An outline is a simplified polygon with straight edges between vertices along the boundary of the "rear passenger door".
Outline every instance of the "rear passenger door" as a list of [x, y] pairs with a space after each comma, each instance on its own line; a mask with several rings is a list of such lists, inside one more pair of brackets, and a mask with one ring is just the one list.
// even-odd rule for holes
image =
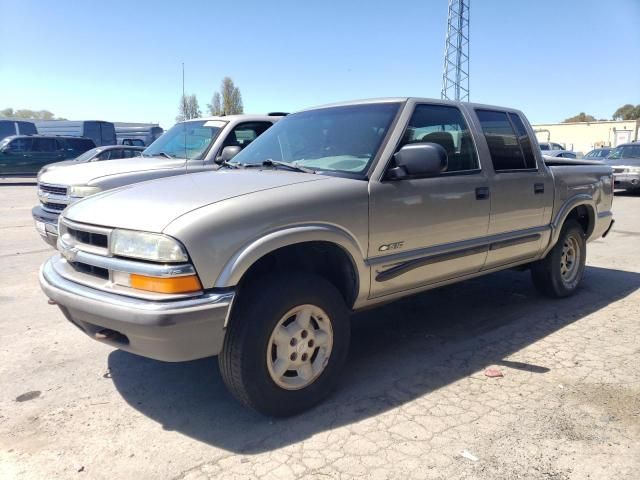
[[64, 156], [57, 149], [56, 139], [52, 138], [42, 138], [34, 137], [30, 154], [29, 167], [31, 172], [36, 173], [45, 165], [54, 162], [63, 160]]
[[535, 144], [523, 121], [518, 114], [477, 108], [475, 112], [485, 139], [493, 170], [490, 180], [491, 209], [488, 234], [491, 238], [491, 245], [484, 268], [488, 269], [536, 256], [550, 235], [549, 218], [553, 195], [553, 184], [551, 176], [542, 162], [538, 163], [533, 150]]

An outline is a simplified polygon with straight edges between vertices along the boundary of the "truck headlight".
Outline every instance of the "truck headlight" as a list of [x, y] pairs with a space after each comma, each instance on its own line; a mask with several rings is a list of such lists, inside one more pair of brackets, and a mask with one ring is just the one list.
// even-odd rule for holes
[[96, 186], [78, 185], [73, 185], [69, 187], [69, 194], [71, 197], [82, 198], [101, 192], [101, 188]]
[[640, 173], [640, 167], [629, 167], [627, 168], [626, 169], [626, 173], [631, 173], [636, 174]]
[[116, 229], [111, 234], [111, 254], [159, 262], [180, 262], [187, 261], [188, 257], [185, 250], [179, 242], [172, 238], [161, 234]]

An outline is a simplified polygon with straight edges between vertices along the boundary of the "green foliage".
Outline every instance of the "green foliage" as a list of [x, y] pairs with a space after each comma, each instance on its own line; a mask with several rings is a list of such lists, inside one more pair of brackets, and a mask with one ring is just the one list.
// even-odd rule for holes
[[226, 77], [221, 81], [220, 92], [213, 93], [212, 102], [206, 105], [210, 114], [214, 116], [219, 116], [237, 114], [241, 114], [244, 112], [241, 92], [238, 87], [235, 86], [233, 81], [230, 77]]
[[199, 106], [197, 98], [195, 94], [190, 95], [186, 95], [181, 96], [179, 107], [179, 113], [175, 120], [179, 122], [201, 117], [202, 114]]
[[27, 109], [21, 109], [15, 110], [11, 107], [0, 110], [0, 117], [15, 118], [19, 119], [36, 120], [66, 120], [66, 118], [58, 117], [56, 118], [54, 114], [50, 111], [46, 110], [35, 111]]
[[564, 120], [563, 123], [584, 122], [592, 122], [597, 120], [594, 116], [586, 114], [585, 112], [580, 112], [579, 114]]
[[636, 105], [629, 104], [625, 104], [617, 109], [614, 113], [612, 117], [615, 120], [635, 120], [640, 119], [640, 104]]

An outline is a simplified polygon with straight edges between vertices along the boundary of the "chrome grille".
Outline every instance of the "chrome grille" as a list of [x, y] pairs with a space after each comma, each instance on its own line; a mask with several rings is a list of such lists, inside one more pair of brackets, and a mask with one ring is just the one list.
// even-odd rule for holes
[[67, 186], [52, 185], [40, 183], [39, 186], [40, 191], [46, 193], [57, 195], [66, 196], [67, 194]]
[[99, 233], [88, 231], [79, 230], [71, 227], [67, 226], [66, 231], [69, 235], [71, 237], [79, 243], [98, 247], [107, 248], [108, 246], [108, 235], [104, 233]]
[[66, 204], [62, 204], [46, 202], [41, 202], [44, 209], [55, 212], [59, 212], [63, 211], [66, 207], [67, 206]]

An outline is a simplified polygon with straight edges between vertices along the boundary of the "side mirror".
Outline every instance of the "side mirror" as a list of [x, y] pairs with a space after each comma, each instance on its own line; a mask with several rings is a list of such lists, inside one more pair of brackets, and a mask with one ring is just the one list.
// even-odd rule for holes
[[448, 157], [445, 149], [439, 144], [426, 142], [406, 145], [399, 150], [394, 156], [396, 167], [387, 171], [387, 179], [398, 179], [410, 176], [425, 176], [436, 175], [446, 170], [448, 166]]
[[223, 148], [220, 156], [215, 159], [215, 163], [222, 164], [229, 161], [234, 157], [241, 151], [241, 147], [237, 146], [227, 146]]

